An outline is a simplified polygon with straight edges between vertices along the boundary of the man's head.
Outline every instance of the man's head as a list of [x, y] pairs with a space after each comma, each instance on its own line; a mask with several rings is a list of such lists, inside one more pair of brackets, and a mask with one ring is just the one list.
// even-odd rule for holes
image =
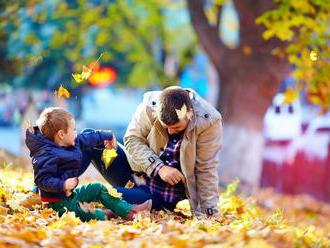
[[180, 87], [172, 86], [164, 89], [160, 95], [159, 100], [158, 113], [158, 117], [163, 126], [167, 129], [169, 134], [175, 134], [184, 131], [187, 127], [191, 118], [193, 113], [193, 109], [191, 100], [188, 92]]
[[64, 147], [71, 146], [75, 144], [76, 133], [75, 122], [73, 117], [71, 113], [62, 108], [56, 107], [51, 107], [45, 109], [40, 115], [39, 119], [37, 120], [37, 124], [43, 136], [59, 145]]

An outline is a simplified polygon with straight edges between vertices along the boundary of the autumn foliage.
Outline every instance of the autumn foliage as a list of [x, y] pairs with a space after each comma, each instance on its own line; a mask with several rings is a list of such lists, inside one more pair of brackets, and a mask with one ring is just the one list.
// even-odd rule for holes
[[212, 218], [191, 218], [188, 201], [183, 201], [178, 204], [175, 213], [168, 213], [164, 211], [140, 214], [134, 221], [125, 221], [119, 218], [108, 221], [91, 221], [87, 223], [82, 222], [71, 212], [67, 212], [60, 219], [52, 209], [44, 209], [36, 205], [34, 210], [29, 210], [19, 205], [19, 203], [33, 185], [32, 173], [15, 170], [3, 165], [0, 172], [0, 247], [141, 247], [216, 247], [273, 247], [330, 247], [330, 206], [319, 202], [307, 196], [299, 196], [295, 197], [278, 195], [270, 191], [257, 192], [249, 197], [237, 195], [238, 182], [231, 183], [223, 192], [218, 206], [221, 214]]

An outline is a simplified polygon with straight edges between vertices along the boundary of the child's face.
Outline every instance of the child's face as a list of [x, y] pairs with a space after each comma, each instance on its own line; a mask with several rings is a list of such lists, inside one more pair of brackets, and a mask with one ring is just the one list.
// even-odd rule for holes
[[75, 124], [75, 122], [72, 118], [69, 122], [69, 124], [66, 134], [64, 131], [63, 139], [62, 141], [65, 146], [73, 146], [75, 145], [75, 141], [77, 134]]

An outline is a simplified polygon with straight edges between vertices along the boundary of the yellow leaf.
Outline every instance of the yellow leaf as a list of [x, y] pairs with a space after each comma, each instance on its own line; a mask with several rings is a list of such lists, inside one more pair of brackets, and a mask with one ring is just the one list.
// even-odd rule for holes
[[185, 248], [190, 247], [190, 244], [191, 242], [188, 236], [186, 237], [179, 237], [171, 236], [169, 241], [172, 246], [176, 248]]
[[292, 104], [298, 97], [298, 92], [290, 87], [289, 87], [284, 94], [284, 97], [283, 104]]
[[112, 162], [117, 156], [118, 155], [115, 149], [111, 148], [113, 149], [104, 149], [102, 153], [102, 161], [104, 162], [106, 169], [110, 166]]
[[190, 205], [188, 200], [183, 200], [179, 202], [178, 202], [174, 211], [175, 212], [180, 213], [187, 217], [191, 217], [192, 215]]
[[26, 196], [19, 204], [24, 207], [26, 208], [33, 209], [34, 204], [35, 205], [39, 205], [37, 204], [41, 205], [41, 201], [39, 195], [37, 193], [31, 192], [30, 193], [26, 195]]
[[120, 230], [119, 235], [120, 233], [121, 238], [123, 238], [125, 240], [132, 240], [140, 236], [140, 234], [139, 230], [136, 229], [128, 226], [129, 227], [126, 227]]
[[133, 188], [135, 184], [133, 182], [129, 180], [126, 184], [125, 187], [126, 188]]
[[185, 118], [187, 113], [187, 108], [185, 104], [184, 103], [180, 110], [176, 109], [176, 112], [179, 120], [181, 120]]
[[0, 207], [0, 215], [6, 215], [8, 213], [9, 209], [5, 207], [1, 206]]
[[23, 240], [29, 243], [34, 243], [38, 244], [40, 241], [41, 240], [46, 238], [47, 236], [46, 232], [42, 229], [34, 230], [25, 229], [27, 230], [22, 230], [18, 232], [10, 234], [9, 235], [9, 236]]
[[56, 92], [55, 90], [55, 95], [59, 97], [70, 98], [71, 94], [62, 84]]
[[74, 212], [65, 212], [58, 221], [55, 222], [50, 225], [50, 228], [61, 228], [69, 226], [73, 227], [81, 223], [81, 220], [77, 217], [76, 216]]
[[311, 51], [310, 54], [310, 60], [314, 62], [318, 60], [318, 55], [316, 51]]
[[108, 191], [109, 195], [110, 195], [116, 198], [120, 198], [122, 197], [122, 193], [119, 193], [116, 189], [111, 186], [112, 187], [108, 187]]
[[60, 238], [61, 243], [59, 245], [60, 247], [71, 248], [78, 248], [82, 247], [82, 241], [77, 233], [72, 232], [74, 231], [68, 231], [70, 232], [65, 232]]
[[92, 72], [92, 69], [86, 66], [83, 66], [83, 72], [82, 70], [81, 76], [83, 80], [87, 80], [90, 76]]
[[253, 239], [251, 240], [250, 240], [248, 244], [244, 247], [255, 248], [255, 247], [262, 248], [274, 248], [276, 247], [270, 244], [266, 241], [262, 239]]
[[77, 83], [81, 83], [83, 80], [82, 74], [78, 73], [76, 74], [72, 74], [72, 76]]
[[93, 70], [96, 65], [100, 59], [103, 55], [103, 53], [101, 53], [99, 57], [90, 67], [83, 65], [83, 69], [81, 73], [72, 74], [72, 76], [77, 83], [80, 83], [86, 80], [90, 77]]

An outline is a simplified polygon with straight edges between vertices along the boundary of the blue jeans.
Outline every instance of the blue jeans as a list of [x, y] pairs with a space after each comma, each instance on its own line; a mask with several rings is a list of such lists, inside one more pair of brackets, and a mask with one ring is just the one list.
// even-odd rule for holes
[[124, 200], [131, 204], [139, 204], [149, 199], [153, 201], [152, 208], [156, 210], [160, 210], [164, 208], [173, 211], [176, 204], [167, 203], [162, 200], [161, 196], [155, 194], [151, 194], [150, 189], [146, 185], [136, 186], [133, 188], [126, 188], [124, 187], [128, 180], [134, 181], [132, 174], [133, 172], [127, 160], [123, 145], [118, 143], [117, 153], [118, 155], [106, 169], [101, 157], [103, 149], [102, 150], [95, 148], [90, 151], [82, 150], [83, 156], [79, 176], [83, 174], [88, 167], [91, 162], [104, 178], [107, 181], [113, 186], [116, 187], [117, 191], [121, 193]]
[[104, 178], [107, 181], [114, 187], [124, 187], [126, 183], [130, 180], [133, 182], [132, 174], [133, 172], [128, 162], [125, 154], [122, 145], [118, 143], [117, 153], [118, 155], [108, 167], [107, 169], [101, 159], [103, 150], [104, 149], [95, 148], [91, 150], [82, 150], [82, 161], [79, 173], [79, 176], [83, 174], [87, 169], [91, 162], [94, 166], [100, 173]]
[[161, 196], [156, 194], [152, 194], [149, 189], [149, 187], [145, 185], [141, 185], [130, 189], [123, 187], [117, 187], [117, 191], [121, 193], [124, 200], [131, 204], [139, 204], [149, 199], [152, 199], [152, 209], [157, 210], [167, 209], [168, 210], [173, 211], [175, 207], [177, 202], [173, 203], [164, 202]]

